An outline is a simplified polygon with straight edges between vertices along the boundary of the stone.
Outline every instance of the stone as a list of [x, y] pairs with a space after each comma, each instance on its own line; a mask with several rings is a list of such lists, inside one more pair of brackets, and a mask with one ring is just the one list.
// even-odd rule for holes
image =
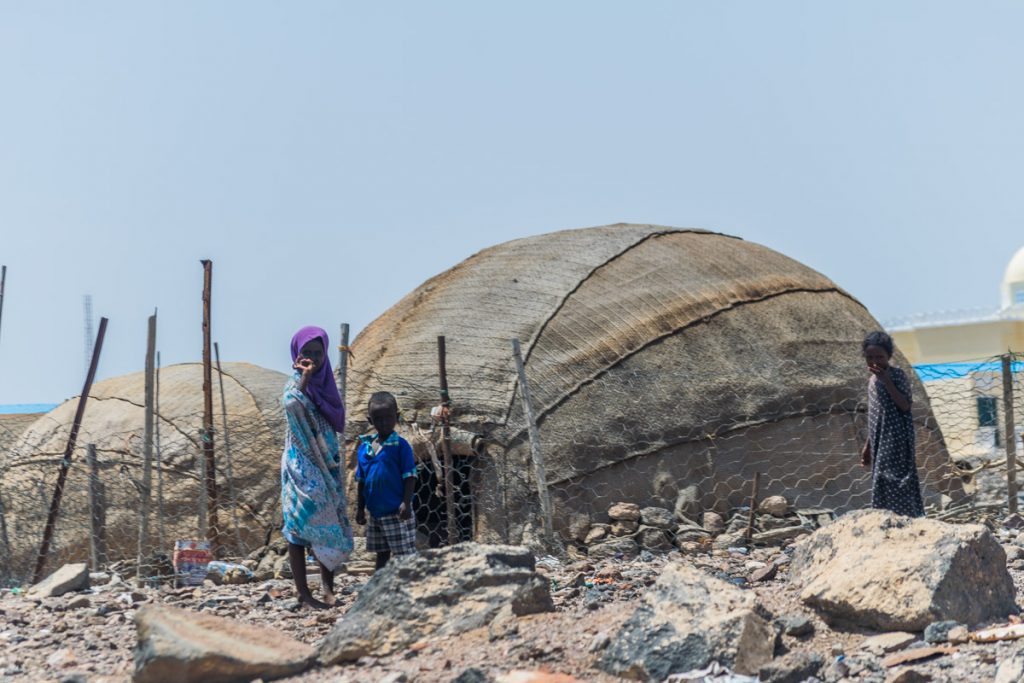
[[966, 626], [960, 625], [949, 630], [947, 637], [947, 642], [954, 644], [966, 643], [969, 639], [969, 630]]
[[664, 552], [672, 549], [673, 545], [672, 538], [669, 532], [662, 528], [641, 526], [636, 538], [641, 548], [658, 552]]
[[42, 599], [61, 596], [69, 592], [84, 590], [90, 587], [88, 565], [84, 562], [65, 565], [38, 583], [32, 586], [26, 593], [26, 597], [30, 599]]
[[795, 526], [788, 526], [770, 530], [754, 533], [752, 537], [752, 542], [757, 545], [779, 545], [811, 533], [811, 530], [801, 525]]
[[709, 511], [702, 514], [702, 525], [705, 530], [712, 534], [719, 534], [725, 530], [725, 522], [722, 516], [715, 512]]
[[49, 655], [46, 660], [47, 665], [53, 668], [59, 669], [71, 667], [78, 664], [78, 660], [73, 651], [69, 648], [61, 648]]
[[296, 674], [305, 670], [316, 660], [313, 648], [273, 629], [255, 626], [226, 618], [159, 605], [144, 605], [135, 614], [137, 637], [133, 683], [158, 683], [165, 681], [216, 683], [263, 678], [267, 680]]
[[814, 630], [813, 623], [806, 616], [799, 614], [793, 614], [789, 615], [784, 615], [775, 621], [781, 628], [783, 633], [790, 636], [799, 637], [810, 635]]
[[761, 667], [758, 674], [759, 682], [764, 683], [803, 683], [808, 679], [816, 675], [824, 663], [824, 659], [819, 653], [792, 652]]
[[710, 534], [706, 531], [702, 529], [695, 530], [689, 527], [679, 527], [674, 536], [676, 544], [679, 545], [686, 543], [701, 543], [710, 539]]
[[712, 546], [717, 549], [725, 549], [743, 546], [745, 541], [742, 534], [737, 533], [735, 534], [722, 534], [714, 539]]
[[408, 675], [404, 672], [393, 672], [386, 675], [377, 682], [380, 683], [408, 683], [409, 679]]
[[601, 632], [596, 634], [588, 647], [588, 652], [593, 653], [599, 652], [607, 648], [611, 641], [610, 635], [606, 632]]
[[770, 531], [790, 527], [794, 525], [794, 520], [782, 517], [775, 517], [771, 515], [763, 514], [758, 516], [756, 525], [759, 530], [764, 531]]
[[497, 613], [488, 626], [488, 639], [492, 641], [518, 634], [519, 630], [516, 616], [513, 612], [510, 604], [505, 604]]
[[949, 620], [931, 623], [924, 631], [924, 641], [930, 644], [941, 644], [949, 641], [949, 635], [952, 630], [962, 625], [955, 621]]
[[1024, 653], [1018, 652], [1001, 662], [997, 669], [994, 683], [1019, 683], [1024, 677]]
[[639, 522], [640, 518], [640, 509], [637, 504], [620, 502], [611, 506], [608, 511], [608, 515], [611, 520], [622, 521]]
[[756, 583], [773, 580], [778, 572], [778, 565], [773, 564], [769, 564], [752, 572], [748, 580], [752, 583]]
[[897, 631], [879, 634], [862, 640], [860, 648], [877, 655], [891, 653], [905, 648], [918, 639], [914, 634]]
[[1019, 560], [1024, 559], [1024, 547], [1014, 544], [1007, 544], [1002, 546], [1006, 554], [1008, 563]]
[[357, 660], [365, 656], [384, 656], [404, 649], [418, 641], [433, 637], [451, 636], [488, 625], [506, 605], [515, 616], [553, 611], [554, 607], [549, 590], [549, 582], [537, 573], [533, 554], [525, 547], [468, 543], [423, 551], [416, 555], [395, 557], [363, 586], [353, 604], [322, 641], [318, 649], [319, 660], [326, 665]]
[[834, 622], [843, 622], [877, 630], [922, 631], [934, 621], [952, 620], [970, 625], [1001, 619], [1016, 610], [1014, 585], [1007, 571], [1003, 549], [986, 527], [979, 525], [953, 525], [925, 518], [909, 518], [881, 510], [861, 510], [844, 515], [828, 527], [818, 530], [798, 544], [788, 573], [802, 601]]
[[619, 559], [634, 559], [639, 553], [639, 548], [635, 540], [631, 538], [616, 538], [589, 547], [588, 552], [588, 558], [592, 560]]
[[672, 673], [702, 668], [715, 661], [742, 674], [754, 675], [772, 659], [776, 636], [770, 621], [772, 616], [759, 604], [756, 595], [718, 579], [708, 576], [694, 567], [680, 563], [672, 563], [665, 566], [655, 584], [646, 591], [642, 602], [619, 630], [598, 663], [599, 668], [616, 676], [642, 680], [663, 680]]
[[610, 526], [610, 531], [613, 536], [621, 537], [631, 535], [637, 532], [639, 528], [639, 522], [626, 520], [614, 520]]
[[640, 522], [644, 525], [661, 529], [671, 529], [674, 525], [675, 520], [672, 512], [665, 508], [657, 507], [646, 507], [640, 510]]
[[601, 524], [596, 524], [591, 526], [584, 540], [584, 543], [589, 546], [604, 540], [608, 537], [610, 529], [609, 525]]
[[581, 513], [575, 513], [571, 516], [568, 528], [570, 539], [580, 542], [584, 542], [591, 527], [591, 522], [588, 516]]
[[494, 679], [480, 669], [471, 667], [464, 670], [457, 677], [453, 679], [451, 683], [494, 683]]
[[91, 599], [86, 595], [78, 595], [69, 600], [66, 606], [68, 610], [87, 608], [91, 606]]
[[894, 675], [886, 679], [886, 683], [928, 683], [933, 680], [931, 675], [916, 669], [908, 668], [894, 674]]
[[764, 498], [758, 505], [758, 512], [764, 513], [779, 518], [784, 517], [789, 510], [789, 503], [785, 497], [780, 495], [775, 495]]
[[700, 517], [703, 511], [700, 493], [697, 485], [691, 485], [682, 489], [678, 494], [675, 501], [674, 510], [674, 514], [679, 522], [684, 523]]

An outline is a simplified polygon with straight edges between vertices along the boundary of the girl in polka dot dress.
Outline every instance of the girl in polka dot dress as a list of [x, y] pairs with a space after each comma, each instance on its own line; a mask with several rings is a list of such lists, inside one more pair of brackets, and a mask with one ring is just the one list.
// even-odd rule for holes
[[871, 375], [868, 386], [868, 406], [869, 428], [868, 439], [862, 450], [862, 462], [865, 467], [871, 466], [873, 484], [872, 507], [890, 510], [897, 513], [914, 517], [923, 516], [924, 512], [915, 459], [915, 433], [911, 411], [912, 399], [910, 380], [904, 371], [889, 364], [893, 351], [893, 341], [885, 332], [871, 332], [862, 343], [863, 354]]

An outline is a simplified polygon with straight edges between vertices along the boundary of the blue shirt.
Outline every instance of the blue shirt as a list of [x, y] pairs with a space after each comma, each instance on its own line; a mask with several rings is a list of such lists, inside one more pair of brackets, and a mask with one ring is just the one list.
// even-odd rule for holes
[[377, 518], [397, 513], [404, 497], [404, 479], [416, 476], [416, 466], [411, 446], [407, 441], [394, 432], [381, 444], [377, 435], [360, 437], [360, 443], [358, 451], [358, 462], [355, 475], [356, 481], [363, 484], [365, 504], [371, 515]]

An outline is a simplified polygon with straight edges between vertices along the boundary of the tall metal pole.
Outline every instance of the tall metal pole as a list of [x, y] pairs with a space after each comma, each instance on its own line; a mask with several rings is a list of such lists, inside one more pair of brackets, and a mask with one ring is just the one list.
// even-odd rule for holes
[[202, 299], [203, 305], [203, 384], [204, 406], [202, 437], [207, 509], [207, 538], [210, 543], [212, 552], [216, 553], [218, 547], [217, 494], [214, 446], [213, 409], [212, 396], [211, 317], [212, 261], [205, 259], [201, 261], [204, 269], [204, 283]]
[[554, 536], [550, 493], [546, 480], [546, 469], [540, 442], [539, 433], [535, 416], [529, 384], [527, 380], [519, 339], [514, 337], [511, 341], [518, 378], [531, 448], [531, 455], [535, 472], [535, 476], [543, 520], [545, 539], [549, 548], [554, 548]]
[[1011, 360], [1012, 356], [1008, 353], [1002, 356], [1002, 372], [1004, 407], [1005, 439], [1005, 445], [1007, 469], [1007, 489], [1009, 513], [1014, 515], [1018, 510], [1016, 472], [1016, 437], [1014, 409], [1014, 392]]
[[75, 445], [88, 398], [95, 376], [108, 321], [106, 317], [102, 317], [89, 369], [77, 407], [68, 441], [63, 456], [45, 527], [43, 533], [43, 537], [33, 575], [33, 584], [41, 579], [51, 544], [55, 525]]
[[149, 519], [151, 495], [153, 446], [155, 379], [155, 354], [157, 323], [156, 312], [148, 318], [147, 335], [147, 346], [145, 358], [144, 392], [144, 422], [142, 464], [142, 473], [140, 491], [139, 517], [136, 580], [141, 585], [146, 575], [145, 564], [148, 559], [149, 543]]
[[[445, 473], [445, 500], [447, 523], [448, 544], [453, 545], [458, 542], [459, 536], [455, 516], [454, 485], [453, 456], [451, 452], [450, 429], [450, 421], [446, 414], [442, 422], [442, 438], [441, 442], [443, 454]], [[446, 337], [442, 335], [437, 337], [440, 389], [442, 407], [450, 408], [450, 399], [446, 368]]]
[[155, 419], [154, 423], [155, 433], [155, 448], [157, 479], [157, 508], [158, 520], [157, 524], [158, 548], [163, 552], [165, 548], [165, 533], [163, 483], [163, 476], [162, 453], [160, 435], [160, 428], [161, 416], [159, 402], [161, 358], [160, 353], [156, 352], [156, 361], [154, 403]]
[[241, 553], [243, 548], [240, 529], [237, 516], [237, 501], [233, 476], [227, 412], [222, 369], [219, 353], [219, 345], [215, 341], [214, 350], [219, 382], [221, 408], [222, 412], [222, 427], [226, 470], [231, 508], [230, 509], [236, 544], [236, 552]]

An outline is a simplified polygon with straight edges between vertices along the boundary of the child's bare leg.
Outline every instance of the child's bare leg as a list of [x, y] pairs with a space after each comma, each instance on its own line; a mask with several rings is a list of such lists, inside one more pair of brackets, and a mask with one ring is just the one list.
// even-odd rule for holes
[[389, 560], [391, 555], [390, 551], [381, 551], [376, 554], [376, 570], [382, 569], [386, 565]]
[[308, 587], [305, 560], [305, 548], [299, 545], [288, 543], [288, 549], [289, 565], [292, 572], [300, 602], [318, 609], [327, 609], [329, 605], [313, 598]]
[[321, 563], [319, 564], [321, 579], [322, 589], [325, 597], [324, 601], [327, 605], [334, 606], [337, 602], [334, 590], [334, 573], [329, 570]]

